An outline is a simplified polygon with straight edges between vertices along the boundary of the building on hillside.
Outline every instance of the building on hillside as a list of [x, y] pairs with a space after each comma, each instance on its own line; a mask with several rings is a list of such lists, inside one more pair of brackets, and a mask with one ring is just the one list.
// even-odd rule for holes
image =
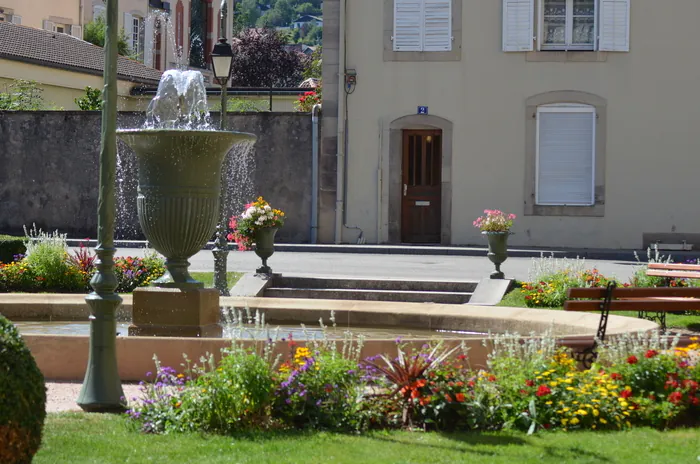
[[291, 28], [299, 29], [305, 26], [323, 26], [323, 18], [310, 15], [303, 15], [294, 21]]
[[[221, 0], [173, 0], [169, 2], [160, 0], [119, 0], [119, 27], [123, 32], [134, 59], [161, 71], [176, 68], [181, 65], [203, 70], [206, 78], [211, 81], [211, 74], [208, 70], [211, 52], [218, 37], [224, 35], [231, 43], [232, 31], [230, 26], [221, 31], [220, 16]], [[103, 0], [0, 0], [0, 21], [4, 21], [82, 38], [84, 25], [105, 14], [106, 6]], [[166, 27], [164, 22], [158, 21], [164, 14], [170, 16], [170, 26]], [[233, 11], [233, 0], [226, 0], [229, 12]]]
[[[73, 100], [85, 95], [85, 87], [103, 88], [104, 50], [101, 48], [69, 35], [0, 21], [0, 91], [18, 79], [35, 80], [43, 90], [43, 97], [46, 102], [68, 110], [79, 109]], [[144, 111], [149, 101], [145, 98], [132, 96], [132, 89], [141, 86], [158, 84], [161, 72], [136, 61], [120, 56], [118, 60], [118, 108], [122, 111]]]
[[518, 215], [510, 242], [513, 246], [637, 248], [656, 242], [700, 244], [700, 210], [689, 200], [698, 196], [700, 101], [700, 65], [694, 33], [700, 8], [698, 0], [663, 2], [656, 0], [393, 0], [357, 2], [324, 1], [324, 102], [320, 197], [320, 237], [322, 241], [355, 242], [361, 230], [368, 243], [440, 243], [446, 245], [486, 244], [471, 222], [486, 209], [500, 209]]

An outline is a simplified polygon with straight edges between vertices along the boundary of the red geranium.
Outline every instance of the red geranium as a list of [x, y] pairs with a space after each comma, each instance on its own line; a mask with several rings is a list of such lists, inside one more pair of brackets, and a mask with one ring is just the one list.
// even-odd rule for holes
[[620, 392], [620, 397], [624, 398], [625, 399], [632, 397], [633, 394], [631, 389], [625, 389]]
[[627, 363], [630, 364], [635, 364], [638, 362], [638, 358], [636, 356], [632, 355], [627, 358]]
[[645, 353], [645, 357], [649, 359], [654, 357], [658, 355], [659, 354], [658, 351], [651, 349]]
[[614, 380], [622, 380], [622, 375], [618, 373], [612, 373], [611, 375], [611, 379]]
[[455, 396], [456, 401], [460, 403], [464, 402], [465, 400], [465, 395], [462, 393], [457, 393]]
[[670, 402], [675, 405], [679, 404], [682, 400], [683, 396], [681, 392], [674, 392], [670, 394], [668, 398], [669, 402]]
[[551, 389], [546, 385], [540, 385], [537, 390], [536, 395], [538, 397], [542, 397], [551, 394]]
[[533, 380], [526, 380], [525, 383], [526, 386], [529, 387], [533, 387], [535, 384]]

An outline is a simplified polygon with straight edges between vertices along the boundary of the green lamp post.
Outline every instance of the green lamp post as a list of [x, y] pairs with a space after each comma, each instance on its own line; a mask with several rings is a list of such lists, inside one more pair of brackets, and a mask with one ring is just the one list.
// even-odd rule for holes
[[[214, 286], [222, 296], [229, 296], [227, 276], [227, 258], [229, 253], [227, 236], [226, 197], [227, 193], [228, 179], [226, 166], [230, 163], [227, 156], [224, 161], [221, 178], [221, 194], [219, 210], [219, 217], [215, 242], [215, 247], [213, 251], [215, 268]], [[233, 55], [232, 49], [225, 38], [227, 9], [226, 0], [221, 4], [221, 32], [223, 36], [215, 46], [211, 54], [212, 60], [212, 69], [215, 77], [221, 87], [220, 131], [226, 131], [227, 101], [227, 86], [231, 71]]]
[[117, 66], [118, 24], [118, 0], [107, 0], [104, 82], [101, 136], [99, 187], [96, 273], [90, 282], [94, 291], [85, 298], [91, 310], [90, 330], [89, 358], [82, 389], [77, 400], [78, 405], [87, 412], [122, 412], [125, 408], [124, 395], [118, 373], [116, 351], [116, 310], [123, 300], [114, 292], [118, 284], [114, 268], [115, 179], [117, 146], [116, 141], [117, 111]]

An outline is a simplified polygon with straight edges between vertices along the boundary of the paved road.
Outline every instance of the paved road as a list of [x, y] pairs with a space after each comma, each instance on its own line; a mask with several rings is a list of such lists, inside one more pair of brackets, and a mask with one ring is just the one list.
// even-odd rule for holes
[[[486, 257], [376, 254], [277, 252], [269, 261], [269, 265], [277, 272], [290, 275], [347, 277], [352, 278], [383, 278], [429, 280], [461, 280], [474, 281], [485, 277], [492, 271], [493, 266]], [[606, 276], [614, 276], [625, 281], [631, 276], [635, 268], [634, 263], [618, 261], [600, 261], [586, 260], [585, 268], [596, 268]], [[252, 272], [260, 265], [260, 259], [252, 252], [242, 252], [234, 251], [229, 254], [228, 264], [229, 271]], [[533, 258], [510, 258], [501, 266], [506, 276], [527, 281], [533, 264]], [[211, 251], [201, 251], [190, 260], [192, 271], [213, 271], [213, 259]], [[117, 255], [139, 256], [145, 253], [143, 249], [122, 248], [117, 250]]]

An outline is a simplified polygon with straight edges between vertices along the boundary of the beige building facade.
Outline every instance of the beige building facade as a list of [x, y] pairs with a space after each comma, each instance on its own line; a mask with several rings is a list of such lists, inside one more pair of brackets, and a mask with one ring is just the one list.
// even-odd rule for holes
[[667, 243], [689, 242], [700, 248], [700, 210], [692, 201], [700, 192], [696, 178], [700, 170], [700, 109], [700, 64], [692, 35], [700, 12], [700, 2], [643, 0], [328, 0], [324, 1], [324, 99], [320, 235], [322, 241], [355, 242], [360, 232], [368, 243], [436, 243], [462, 245], [486, 243], [471, 222], [486, 209], [499, 209], [517, 214], [511, 246], [611, 248], [639, 248], [658, 240]]

